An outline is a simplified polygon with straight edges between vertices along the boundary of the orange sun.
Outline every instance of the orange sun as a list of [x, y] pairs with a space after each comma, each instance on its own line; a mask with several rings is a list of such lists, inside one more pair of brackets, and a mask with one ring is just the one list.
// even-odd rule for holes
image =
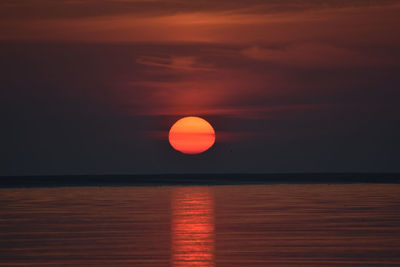
[[169, 141], [172, 147], [176, 150], [181, 152], [185, 154], [198, 154], [203, 152], [209, 149], [215, 142], [215, 132], [212, 126], [205, 120], [199, 117], [189, 116], [191, 117], [185, 117], [177, 121], [171, 128], [169, 132]]

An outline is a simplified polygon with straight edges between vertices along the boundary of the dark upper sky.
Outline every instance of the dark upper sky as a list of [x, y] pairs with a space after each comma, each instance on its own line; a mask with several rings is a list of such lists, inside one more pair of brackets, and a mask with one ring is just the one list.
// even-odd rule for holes
[[[273, 0], [269, 1], [95, 0], [6, 0], [0, 2], [0, 175], [137, 173], [206, 172], [396, 172], [400, 171], [400, 104], [400, 1], [367, 1]], [[181, 154], [170, 147], [167, 138], [169, 128], [176, 120], [185, 115], [198, 115], [208, 120], [215, 128], [217, 141], [213, 148], [201, 155], [191, 156]]]

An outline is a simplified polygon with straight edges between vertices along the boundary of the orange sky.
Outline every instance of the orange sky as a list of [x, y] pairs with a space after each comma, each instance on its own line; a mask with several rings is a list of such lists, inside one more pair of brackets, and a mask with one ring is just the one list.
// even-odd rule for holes
[[[95, 170], [101, 154], [93, 135], [110, 149], [119, 144], [126, 155], [112, 161], [115, 167], [121, 164], [128, 169], [131, 155], [146, 172], [149, 162], [162, 162], [163, 149], [156, 145], [147, 153], [152, 143], [166, 141], [169, 128], [179, 117], [192, 115], [204, 117], [214, 126], [219, 140], [215, 148], [221, 143], [225, 148], [223, 156], [237, 163], [234, 167], [243, 170], [265, 164], [265, 151], [270, 151], [271, 169], [286, 165], [287, 154], [292, 155], [293, 170], [307, 165], [312, 170], [335, 168], [330, 162], [348, 169], [347, 163], [357, 158], [357, 166], [366, 166], [361, 162], [379, 162], [380, 169], [394, 169], [396, 164], [387, 167], [383, 156], [376, 160], [376, 154], [393, 156], [394, 133], [398, 131], [394, 122], [398, 116], [400, 44], [400, 1], [274, 0], [233, 1], [127, 0], [6, 0], [0, 2], [0, 50], [2, 75], [0, 85], [4, 88], [2, 114], [11, 114], [2, 137], [11, 141], [4, 144], [5, 150], [30, 149], [33, 158], [46, 162], [55, 158], [56, 148], [73, 158], [71, 150], [85, 147], [84, 160], [92, 159]], [[316, 164], [326, 150], [332, 151], [333, 160], [326, 158], [323, 164]], [[127, 143], [132, 145], [133, 156], [125, 151]], [[253, 157], [238, 156], [230, 150], [246, 155], [250, 150]], [[297, 151], [309, 151], [306, 157]], [[285, 152], [281, 145], [290, 143]], [[61, 156], [59, 165], [68, 160]], [[364, 138], [359, 138], [360, 133], [367, 133]], [[166, 162], [160, 169], [168, 169]], [[143, 157], [144, 152], [154, 156]], [[72, 140], [60, 144], [66, 138]], [[9, 157], [4, 161], [14, 161]]]
[[117, 0], [99, 1], [71, 1], [67, 0], [54, 2], [42, 0], [38, 1], [2, 1], [0, 8], [2, 19], [0, 34], [1, 40], [19, 40], [85, 42], [150, 42], [154, 43], [177, 42], [236, 43], [252, 46], [256, 44], [278, 44], [294, 42], [319, 43], [334, 42], [338, 46], [362, 44], [368, 37], [368, 43], [385, 44], [389, 42], [393, 45], [399, 44], [399, 38], [393, 38], [396, 24], [400, 22], [398, 15], [400, 8], [399, 1], [314, 1], [310, 0], [298, 1], [245, 1], [218, 1], [217, 3], [205, 1], [194, 3], [187, 1], [121, 1]]

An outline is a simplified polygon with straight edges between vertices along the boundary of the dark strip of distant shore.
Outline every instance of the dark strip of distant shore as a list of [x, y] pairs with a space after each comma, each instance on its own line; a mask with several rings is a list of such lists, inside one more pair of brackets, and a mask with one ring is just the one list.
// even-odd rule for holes
[[0, 177], [0, 188], [46, 187], [79, 186], [155, 186], [178, 185], [234, 185], [257, 184], [342, 184], [365, 183], [389, 183], [396, 184], [400, 183], [400, 173], [278, 173], [274, 174], [168, 174], [146, 175], [65, 175], [43, 176], [6, 176]]

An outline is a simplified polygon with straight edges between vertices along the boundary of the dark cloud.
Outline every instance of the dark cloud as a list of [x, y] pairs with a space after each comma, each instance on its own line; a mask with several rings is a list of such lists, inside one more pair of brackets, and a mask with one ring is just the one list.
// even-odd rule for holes
[[0, 15], [2, 19], [72, 19], [103, 16], [129, 14], [133, 16], [142, 16], [169, 15], [178, 13], [195, 12], [222, 12], [220, 11], [251, 13], [262, 13], [269, 14], [287, 12], [297, 12], [307, 10], [358, 7], [384, 6], [398, 4], [398, 1], [394, 0], [367, 1], [359, 0], [360, 1], [315, 0], [297, 1], [293, 0], [265, 1], [261, 0], [243, 1], [213, 1], [209, 0], [197, 1], [167, 0], [168, 1], [150, 0], [61, 0], [57, 1], [41, 0], [25, 0], [15, 1], [5, 0], [0, 3]]
[[[45, 2], [35, 3], [28, 1], [21, 5], [6, 3], [0, 6], [0, 13], [4, 13], [0, 20], [0, 40], [13, 40], [75, 42], [106, 42], [119, 43], [123, 42], [166, 43], [200, 43], [274, 44], [305, 42], [312, 42], [344, 45], [359, 44], [366, 40], [371, 44], [398, 44], [400, 40], [393, 32], [399, 21], [398, 13], [400, 8], [398, 1], [370, 1], [361, 3], [357, 1], [328, 2], [324, 1], [303, 1], [271, 2], [267, 4], [236, 2], [229, 1], [208, 3], [203, 1], [169, 2], [103, 1], [99, 3], [88, 1]], [[179, 4], [189, 7], [180, 9], [161, 8], [164, 4]], [[107, 6], [121, 3], [120, 12], [113, 12], [113, 8]], [[46, 7], [48, 4], [59, 11], [45, 9], [41, 11], [34, 8]], [[28, 11], [36, 15], [24, 14], [24, 5]], [[98, 16], [89, 16], [89, 12], [93, 12]], [[151, 6], [147, 8], [140, 7], [142, 4]], [[73, 7], [69, 13], [68, 8], [71, 4]], [[62, 15], [71, 13], [75, 16]], [[104, 13], [96, 9], [103, 9]]]

